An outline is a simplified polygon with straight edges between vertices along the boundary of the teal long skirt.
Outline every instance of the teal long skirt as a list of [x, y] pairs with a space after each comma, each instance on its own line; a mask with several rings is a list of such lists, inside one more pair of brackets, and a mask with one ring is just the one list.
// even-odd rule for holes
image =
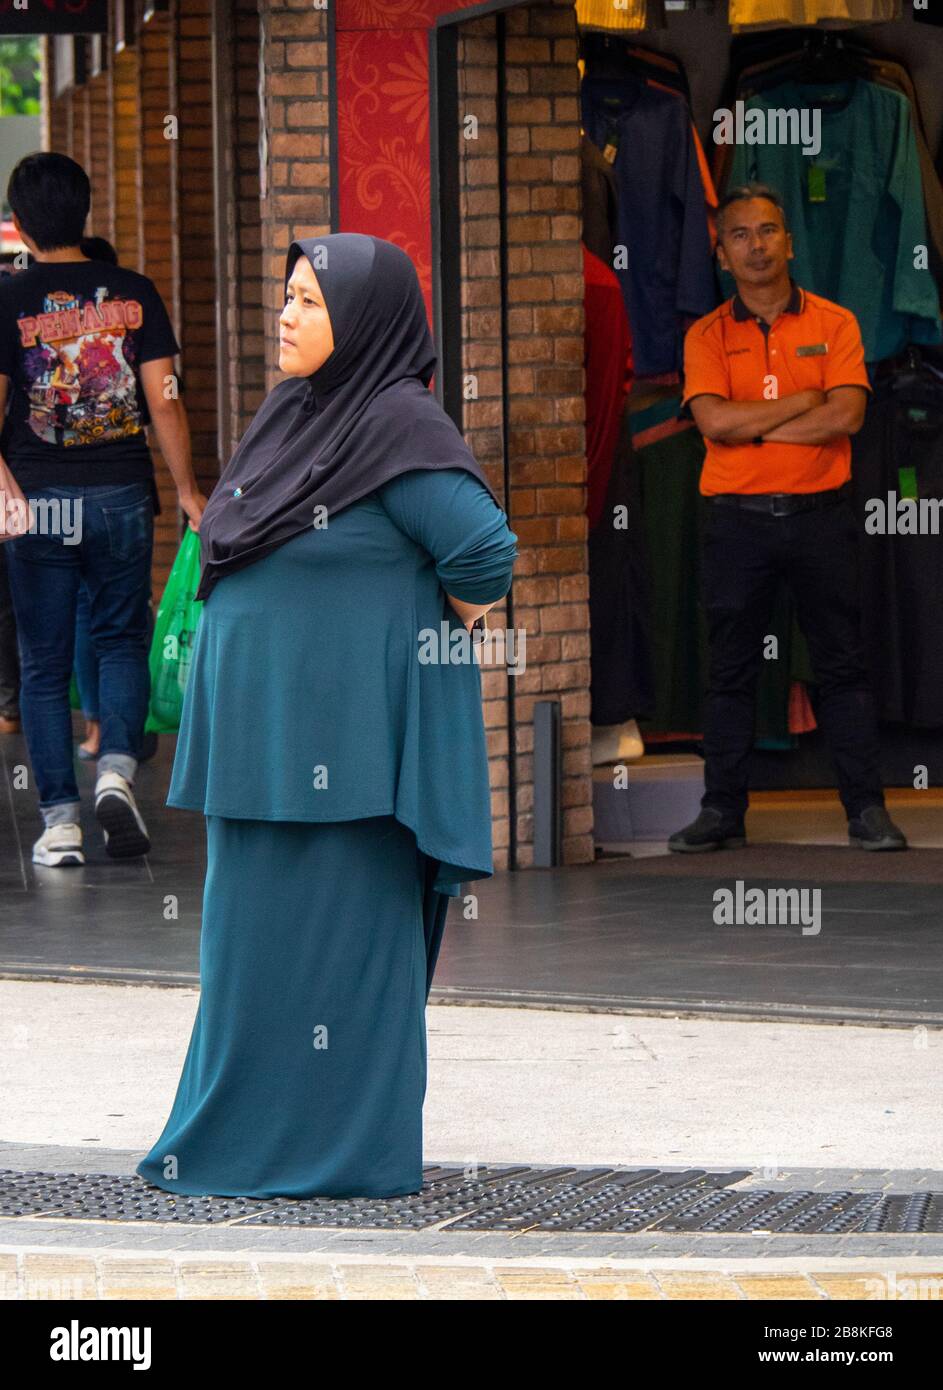
[[203, 1195], [381, 1197], [418, 1193], [422, 1187], [422, 1109], [426, 1086], [425, 1008], [450, 898], [432, 890], [436, 864], [419, 850], [414, 833], [391, 816], [323, 823], [207, 817], [207, 862], [200, 948], [201, 997], [177, 1092], [164, 1130], [135, 1172], [167, 1192]]

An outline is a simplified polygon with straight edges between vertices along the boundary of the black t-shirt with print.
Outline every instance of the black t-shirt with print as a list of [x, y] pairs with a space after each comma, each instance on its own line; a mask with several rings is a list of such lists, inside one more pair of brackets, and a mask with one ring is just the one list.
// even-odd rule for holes
[[180, 350], [160, 295], [150, 278], [110, 262], [89, 260], [70, 262], [34, 262], [27, 270], [0, 278], [0, 372], [11, 379], [9, 409], [0, 440], [0, 451], [22, 489], [60, 484], [91, 485], [153, 479], [153, 467], [144, 430], [150, 419], [139, 373], [142, 362], [176, 355]]

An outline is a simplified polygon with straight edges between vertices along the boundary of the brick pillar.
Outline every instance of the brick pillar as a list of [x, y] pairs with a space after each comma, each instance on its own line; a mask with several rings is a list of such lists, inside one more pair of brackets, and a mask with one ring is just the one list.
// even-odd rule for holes
[[[506, 682], [515, 680], [518, 864], [533, 863], [533, 707], [536, 699], [559, 699], [562, 714], [564, 862], [593, 861], [591, 734], [589, 719], [589, 641], [582, 274], [577, 53], [574, 10], [569, 0], [553, 0], [507, 12], [505, 86], [509, 95], [507, 176], [509, 440], [512, 492], [506, 503], [519, 546], [514, 585], [515, 626], [526, 630], [526, 671], [516, 677], [482, 667], [493, 791], [495, 864], [506, 866], [508, 838]], [[460, 41], [458, 135], [462, 166], [462, 234], [463, 370], [477, 379], [477, 399], [467, 400], [463, 425], [467, 440], [501, 496], [501, 373], [496, 18], [491, 15], [462, 25]], [[466, 139], [461, 125], [468, 114], [478, 117], [477, 139]], [[489, 621], [496, 627], [504, 622], [497, 608]]]
[[259, 164], [260, 110], [259, 73], [260, 22], [258, 0], [234, 0], [232, 46], [234, 104], [230, 112], [231, 139], [227, 143], [227, 186], [233, 191], [230, 207], [230, 252], [226, 270], [226, 283], [238, 287], [238, 292], [227, 296], [227, 329], [230, 347], [229, 430], [233, 444], [240, 439], [265, 394], [265, 349], [262, 277], [262, 241]]
[[[139, 126], [141, 177], [141, 216], [142, 272], [152, 279], [164, 302], [183, 347], [179, 325], [176, 217], [177, 139], [169, 138], [166, 117], [177, 115], [171, 62], [172, 22], [167, 12], [154, 12], [139, 31]], [[181, 518], [174, 481], [160, 451], [155, 431], [150, 431], [150, 446], [154, 462], [156, 483], [161, 501], [161, 513], [156, 522], [153, 573], [154, 593], [160, 595], [178, 549], [181, 532]]]
[[40, 97], [40, 128], [41, 148], [48, 151], [55, 148], [54, 115], [54, 102], [52, 98], [54, 70], [52, 38], [41, 34], [38, 49], [41, 74]]
[[64, 151], [73, 157], [76, 143], [74, 96], [74, 89], [70, 89], [59, 99], [63, 109], [64, 133]]
[[283, 303], [284, 260], [290, 242], [296, 238], [327, 234], [330, 230], [330, 197], [327, 29], [327, 15], [303, 0], [260, 0], [261, 30], [259, 71], [267, 148], [263, 171], [261, 226], [264, 336], [267, 350], [265, 385], [268, 390], [281, 378], [277, 368], [277, 315]]
[[87, 83], [77, 88], [73, 88], [68, 98], [71, 107], [72, 119], [72, 157], [88, 172], [91, 141], [89, 93]]
[[180, 314], [178, 336], [182, 346], [184, 396], [192, 438], [194, 470], [202, 491], [209, 496], [218, 477], [216, 375], [218, 367], [215, 316], [216, 294], [214, 248], [213, 136], [212, 92], [210, 82], [211, 54], [211, 0], [178, 0], [175, 38], [179, 135], [177, 144]]
[[113, 139], [109, 73], [105, 71], [91, 78], [88, 83], [88, 161], [85, 166], [90, 177], [92, 198], [89, 226], [91, 234], [102, 236], [114, 243], [114, 186], [112, 157]]
[[143, 259], [141, 228], [140, 93], [139, 51], [131, 45], [112, 55], [111, 87], [115, 212], [114, 223], [114, 243], [120, 263], [132, 269], [140, 269]]
[[42, 75], [41, 84], [41, 149], [72, 155], [72, 99], [69, 91], [58, 97], [53, 96], [55, 81], [54, 45], [51, 37], [41, 35], [39, 49], [40, 66]]
[[139, 46], [140, 78], [140, 123], [142, 188], [141, 203], [143, 227], [141, 268], [154, 282], [168, 306], [173, 305], [176, 289], [176, 269], [174, 249], [175, 155], [177, 140], [167, 138], [166, 116], [175, 115], [169, 68], [170, 26], [167, 13], [154, 13], [141, 29]]

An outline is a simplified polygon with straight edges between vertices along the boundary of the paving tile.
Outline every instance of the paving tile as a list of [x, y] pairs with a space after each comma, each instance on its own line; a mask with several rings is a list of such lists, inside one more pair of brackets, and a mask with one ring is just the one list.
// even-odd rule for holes
[[340, 1299], [340, 1295], [331, 1265], [288, 1260], [282, 1261], [258, 1260], [257, 1265], [259, 1286], [262, 1296], [270, 1300], [302, 1300], [331, 1301]]
[[865, 1300], [874, 1299], [877, 1285], [886, 1285], [886, 1275], [881, 1271], [849, 1273], [835, 1272], [817, 1272], [812, 1268], [808, 1276], [819, 1285], [831, 1300]]
[[93, 1299], [98, 1298], [96, 1260], [90, 1257], [28, 1252], [23, 1256], [23, 1286], [25, 1297], [29, 1299]]
[[256, 1276], [250, 1263], [246, 1261], [203, 1261], [189, 1257], [179, 1260], [179, 1285], [180, 1297], [186, 1299], [235, 1299], [246, 1300], [259, 1299], [261, 1295]]
[[348, 1265], [338, 1262], [336, 1266], [338, 1284], [342, 1298], [393, 1301], [407, 1301], [418, 1300], [422, 1295], [413, 1269], [409, 1266], [395, 1265]]
[[117, 1259], [103, 1256], [97, 1262], [100, 1273], [101, 1298], [110, 1299], [177, 1299], [176, 1267], [172, 1259], [165, 1258], [139, 1259]]
[[613, 1268], [601, 1268], [592, 1270], [572, 1269], [573, 1277], [585, 1298], [597, 1301], [610, 1300], [631, 1300], [636, 1301], [661, 1300], [664, 1296], [653, 1278], [641, 1272], [628, 1272]]
[[747, 1299], [822, 1300], [822, 1295], [804, 1275], [753, 1275], [734, 1273], [729, 1276], [740, 1288]]
[[674, 1273], [669, 1271], [657, 1270], [652, 1272], [665, 1297], [671, 1299], [704, 1300], [739, 1300], [741, 1295], [735, 1283], [730, 1277], [715, 1271]]
[[[855, 1297], [878, 1301], [900, 1301], [923, 1300], [943, 1301], [943, 1270], [908, 1269], [904, 1266], [851, 1276], [842, 1276], [840, 1272], [833, 1272], [811, 1275], [816, 1281], [829, 1288], [829, 1296], [837, 1298]], [[864, 1281], [864, 1293], [845, 1292], [846, 1288], [853, 1287], [848, 1281], [854, 1279]], [[842, 1292], [831, 1292], [831, 1285], [841, 1288]]]
[[518, 1300], [581, 1299], [583, 1294], [570, 1271], [549, 1267], [494, 1265], [494, 1276], [503, 1290], [506, 1298]]
[[17, 1267], [17, 1257], [15, 1253], [0, 1254], [0, 1301], [18, 1298], [19, 1278]]
[[427, 1298], [438, 1299], [500, 1300], [503, 1296], [502, 1289], [489, 1269], [477, 1266], [455, 1265], [436, 1266], [423, 1264], [415, 1266], [416, 1277]]

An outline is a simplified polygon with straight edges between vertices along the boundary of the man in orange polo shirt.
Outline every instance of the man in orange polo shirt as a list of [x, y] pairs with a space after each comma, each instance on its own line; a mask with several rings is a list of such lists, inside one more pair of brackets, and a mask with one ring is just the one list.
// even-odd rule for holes
[[809, 646], [818, 688], [817, 716], [834, 760], [851, 843], [872, 850], [905, 849], [907, 840], [887, 815], [880, 778], [877, 722], [858, 617], [857, 528], [850, 497], [850, 435], [862, 427], [869, 387], [858, 323], [851, 312], [794, 284], [787, 271], [793, 248], [778, 194], [756, 183], [730, 190], [718, 208], [718, 259], [736, 280], [737, 294], [689, 328], [685, 341], [685, 396], [707, 448], [699, 490], [710, 499], [710, 518], [703, 554], [703, 594], [709, 629], [710, 673], [704, 725], [705, 791], [698, 819], [669, 838], [672, 851], [697, 852], [745, 843], [749, 759], [754, 740], [756, 688], [778, 580], [784, 576], [793, 594], [800, 626]]

